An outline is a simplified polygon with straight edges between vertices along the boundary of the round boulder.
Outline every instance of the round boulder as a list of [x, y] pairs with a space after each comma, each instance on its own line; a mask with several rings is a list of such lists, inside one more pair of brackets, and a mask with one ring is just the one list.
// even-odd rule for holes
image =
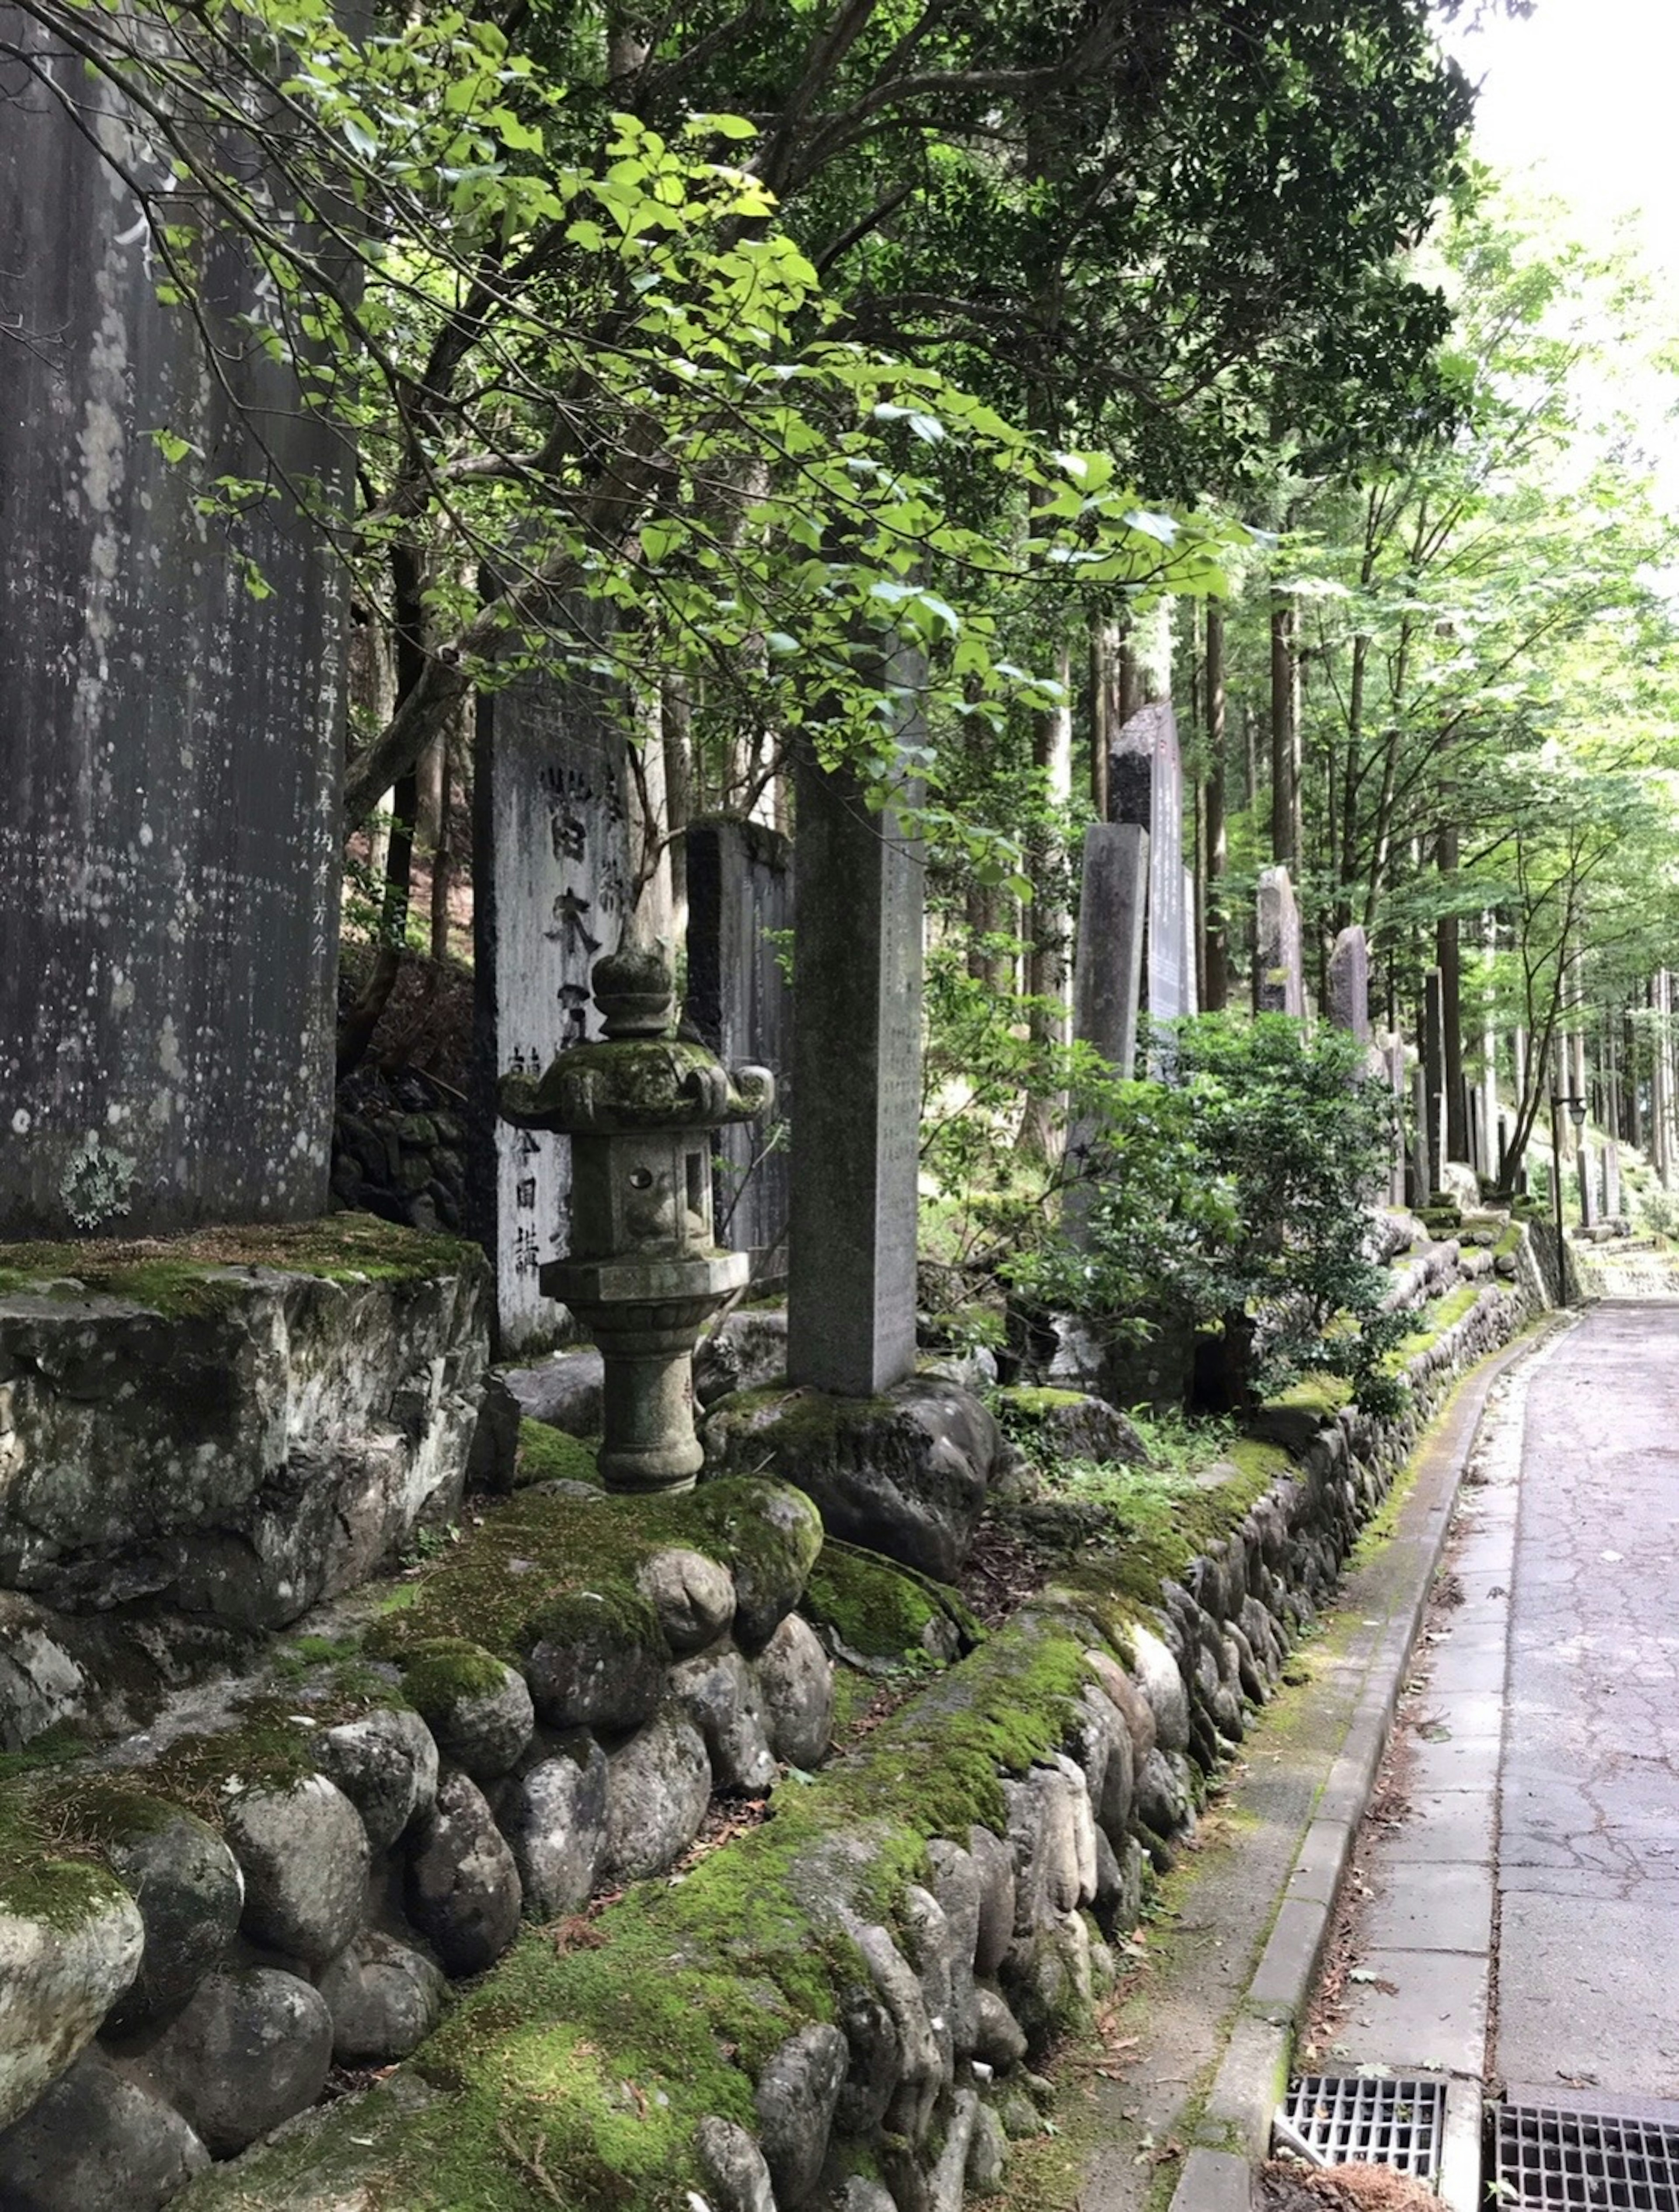
[[96, 2050], [87, 2051], [51, 2086], [21, 2120], [0, 2136], [0, 2202], [11, 2212], [155, 2212], [210, 2162], [209, 2151], [185, 2119], [169, 2106], [121, 2076]]
[[669, 1649], [654, 1607], [646, 1599], [627, 1589], [586, 1590], [568, 1593], [549, 1604], [538, 1624], [538, 1636], [526, 1666], [537, 1710], [546, 1725], [560, 1731], [587, 1727], [614, 1733], [636, 1728], [654, 1715], [663, 1694]]
[[353, 1804], [325, 1775], [310, 1774], [288, 1790], [254, 1790], [235, 1801], [227, 1814], [227, 1838], [244, 1875], [246, 1892], [242, 1923], [249, 1936], [284, 1954], [318, 1966], [343, 1949], [363, 1922], [370, 1857], [367, 1832]]
[[758, 1689], [768, 1721], [770, 1746], [778, 1758], [800, 1769], [812, 1769], [825, 1757], [831, 1738], [834, 1703], [833, 1665], [810, 1626], [798, 1613], [789, 1613], [781, 1623], [755, 1662]]
[[517, 1933], [520, 1908], [520, 1883], [514, 1856], [478, 1787], [463, 1773], [448, 1773], [441, 1784], [434, 1808], [417, 1826], [405, 1890], [410, 1916], [452, 1975], [480, 1972], [507, 1948]]
[[1131, 1630], [1136, 1681], [1149, 1705], [1154, 1720], [1156, 1746], [1163, 1752], [1181, 1752], [1188, 1749], [1189, 1736], [1189, 1712], [1187, 1690], [1177, 1662], [1164, 1643], [1150, 1631], [1140, 1625]]
[[826, 2154], [834, 2114], [847, 2069], [848, 2049], [845, 2035], [830, 2024], [809, 2025], [783, 2044], [770, 2058], [756, 2086], [755, 2104], [759, 2123], [761, 2150], [770, 2175], [776, 2203], [788, 2212], [803, 2204], [816, 2187]]
[[653, 1608], [672, 1650], [680, 1653], [701, 1650], [722, 1636], [734, 1616], [736, 1598], [733, 1579], [727, 1567], [694, 1550], [673, 1547], [654, 1554], [638, 1569], [636, 1578], [638, 1590]]
[[769, 1790], [777, 1771], [768, 1739], [757, 1683], [745, 1659], [731, 1650], [695, 1656], [678, 1664], [671, 1671], [670, 1686], [673, 1697], [703, 1736], [717, 1787], [757, 1793]]
[[537, 1920], [551, 1920], [578, 1911], [593, 1893], [606, 1837], [607, 1764], [605, 1753], [593, 1738], [581, 1730], [561, 1754], [531, 1766], [506, 1785], [500, 1802], [500, 1826], [510, 1846], [523, 1888], [525, 1909]]
[[366, 1930], [325, 1968], [318, 1986], [332, 2015], [334, 2058], [342, 2064], [383, 2063], [409, 2057], [436, 2024], [445, 2002], [447, 1982], [436, 1965], [418, 1952], [376, 1930]]
[[609, 1762], [605, 1870], [616, 1879], [628, 1881], [661, 1872], [679, 1858], [699, 1832], [710, 1797], [711, 1773], [703, 1739], [690, 1721], [675, 1710], [667, 1710], [630, 1740]]
[[108, 2030], [124, 2035], [185, 2001], [226, 1954], [240, 1924], [246, 1889], [238, 1863], [224, 1842], [204, 1821], [170, 1808], [156, 1825], [121, 1838], [106, 1847], [107, 1860], [136, 1899], [144, 1927], [144, 1948], [137, 1976], [104, 2023]]
[[319, 1741], [318, 1755], [321, 1769], [356, 1808], [374, 1854], [390, 1848], [417, 1813], [428, 1808], [436, 1796], [439, 1761], [437, 1743], [417, 1711], [383, 1707], [325, 1731]]
[[403, 1692], [432, 1735], [444, 1759], [479, 1783], [494, 1780], [511, 1770], [529, 1744], [536, 1724], [531, 1693], [521, 1674], [481, 1647], [465, 1639], [440, 1638], [418, 1645], [406, 1661]]
[[47, 1893], [42, 1911], [30, 1914], [0, 1911], [0, 2125], [20, 2118], [58, 2072], [90, 2042], [111, 2006], [132, 1982], [143, 1955], [144, 1931], [141, 1912], [131, 1897], [104, 1872], [76, 1863], [38, 1869]]
[[216, 2157], [230, 2157], [315, 2100], [325, 2085], [332, 2057], [333, 2022], [320, 1992], [295, 1976], [271, 1968], [256, 1967], [213, 1974], [148, 2050], [147, 2063], [161, 2089]]

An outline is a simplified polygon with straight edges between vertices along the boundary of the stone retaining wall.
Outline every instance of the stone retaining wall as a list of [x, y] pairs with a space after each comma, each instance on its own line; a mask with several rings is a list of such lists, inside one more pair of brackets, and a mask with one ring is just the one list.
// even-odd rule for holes
[[[1109, 1938], [1135, 1925], [1149, 1864], [1163, 1869], [1192, 1827], [1207, 1774], [1233, 1749], [1444, 1390], [1463, 1369], [1508, 1338], [1536, 1304], [1521, 1255], [1487, 1246], [1433, 1245], [1396, 1273], [1403, 1303], [1453, 1297], [1409, 1361], [1415, 1403], [1393, 1424], [1288, 1403], [1267, 1411], [1218, 1533], [1151, 1606], [1128, 1589], [1122, 1557], [1082, 1562], [820, 1774], [832, 1700], [828, 1655], [794, 1611], [818, 1556], [817, 1517], [797, 1492], [737, 1476], [681, 1500], [619, 1504], [564, 1480], [521, 1492], [367, 1631], [360, 1656], [259, 1705], [260, 1742], [226, 1741], [219, 1763], [155, 1744], [150, 1802], [186, 1784], [193, 1799], [139, 1837], [93, 1820], [70, 1902], [7, 1903], [0, 1954], [33, 1961], [0, 2022], [0, 2112], [25, 2114], [0, 2141], [0, 2201], [122, 2212], [159, 2204], [211, 2154], [223, 2160], [315, 2096], [333, 2056], [359, 2063], [413, 2051], [437, 2015], [447, 1973], [476, 1974], [514, 1936], [522, 1902], [536, 1923], [424, 2043], [398, 2081], [338, 2102], [190, 2184], [180, 2212], [321, 2203], [514, 2212], [533, 2203], [681, 2212], [947, 2212], [997, 2182], [1012, 2136], [1040, 2127], [1032, 2069], [1114, 1974]], [[777, 1759], [798, 1771], [777, 1787], [768, 1820], [587, 1922], [574, 1917], [603, 1871], [627, 1881], [671, 1866], [699, 1828], [713, 1785], [758, 1788]]]

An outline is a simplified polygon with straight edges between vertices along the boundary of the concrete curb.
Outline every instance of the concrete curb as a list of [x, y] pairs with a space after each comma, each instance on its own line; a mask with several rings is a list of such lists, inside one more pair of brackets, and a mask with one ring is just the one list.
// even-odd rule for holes
[[[1375, 1559], [1343, 1589], [1341, 1603], [1357, 1607], [1371, 1630], [1356, 1662], [1363, 1668], [1363, 1685], [1277, 1906], [1271, 1933], [1233, 2021], [1226, 2051], [1201, 2110], [1170, 2212], [1229, 2212], [1249, 2199], [1236, 2169], [1268, 2155], [1273, 2114], [1285, 2091], [1293, 2050], [1334, 1921], [1336, 1899], [1372, 1794], [1443, 1553], [1463, 1475], [1472, 1454], [1493, 1387], [1500, 1378], [1548, 1345], [1575, 1316], [1565, 1310], [1487, 1360], [1457, 1384], [1438, 1428], [1420, 1448], [1414, 1484], [1399, 1512], [1395, 1533]], [[1461, 2165], [1460, 2120], [1447, 2130]]]

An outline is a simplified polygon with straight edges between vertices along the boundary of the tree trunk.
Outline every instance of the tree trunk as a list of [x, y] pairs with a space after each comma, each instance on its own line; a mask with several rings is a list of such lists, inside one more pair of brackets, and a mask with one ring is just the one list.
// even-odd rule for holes
[[683, 834], [695, 814], [691, 726], [692, 702], [687, 679], [672, 675], [663, 685], [660, 716], [670, 844], [669, 852], [672, 931], [678, 945], [685, 941], [688, 907], [685, 841]]
[[[1053, 887], [1064, 856], [1058, 840], [1046, 832], [1033, 869], [1034, 893], [1028, 939], [1027, 992], [1032, 1002], [1028, 1016], [1030, 1032], [1035, 1042], [1051, 1046], [1067, 1042], [1069, 975], [1067, 951], [1068, 916]], [[1051, 807], [1064, 807], [1071, 796], [1071, 714], [1067, 701], [1070, 680], [1070, 653], [1064, 641], [1057, 649], [1057, 675], [1062, 688], [1062, 705], [1034, 715], [1033, 739], [1035, 763], [1043, 774], [1045, 795]], [[1019, 1139], [1020, 1148], [1030, 1155], [1048, 1159], [1055, 1156], [1059, 1109], [1054, 1099], [1041, 1098], [1030, 1101]]]
[[1208, 768], [1204, 793], [1204, 1007], [1210, 1012], [1224, 1011], [1229, 1002], [1223, 884], [1227, 865], [1227, 839], [1226, 823], [1226, 708], [1225, 678], [1225, 619], [1222, 607], [1209, 601], [1207, 617], [1206, 669]]
[[1116, 641], [1112, 623], [1093, 616], [1089, 626], [1090, 736], [1091, 805], [1096, 820], [1105, 822], [1109, 814], [1109, 755], [1116, 730]]

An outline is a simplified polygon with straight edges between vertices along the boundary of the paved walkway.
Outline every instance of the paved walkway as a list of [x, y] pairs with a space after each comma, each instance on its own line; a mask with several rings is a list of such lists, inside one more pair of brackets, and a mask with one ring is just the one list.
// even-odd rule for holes
[[1539, 1356], [1491, 1412], [1462, 1502], [1451, 1605], [1439, 1611], [1408, 1709], [1411, 1727], [1395, 1762], [1393, 1801], [1409, 1813], [1375, 1831], [1360, 1864], [1367, 1898], [1333, 2061], [1454, 2072], [1546, 2093], [1569, 2087], [1679, 2099], [1679, 1306], [1604, 1304]]

